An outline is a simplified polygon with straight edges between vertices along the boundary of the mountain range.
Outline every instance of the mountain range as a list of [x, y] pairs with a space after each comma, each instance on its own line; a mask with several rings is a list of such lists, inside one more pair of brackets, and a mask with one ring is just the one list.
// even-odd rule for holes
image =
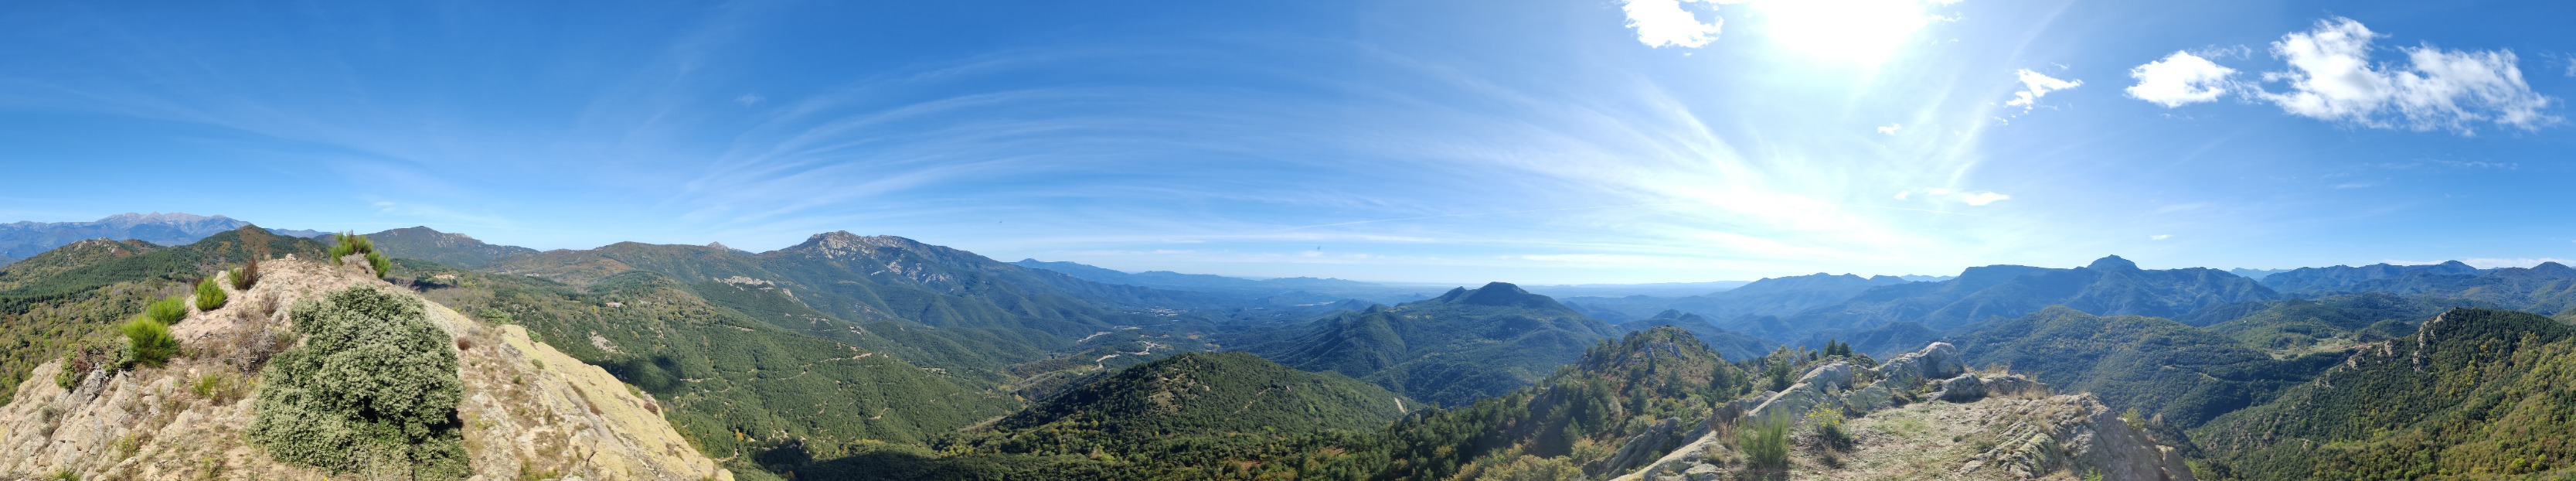
[[[41, 222], [23, 221], [0, 224], [0, 266], [78, 241], [90, 239], [139, 240], [160, 245], [180, 245], [192, 243], [215, 234], [241, 228], [249, 223], [219, 215], [203, 216], [181, 213], [124, 213], [88, 222]], [[294, 237], [314, 237], [325, 233], [306, 230], [271, 230], [276, 234]]]
[[[321, 285], [359, 285], [429, 302], [454, 329], [464, 382], [490, 403], [539, 403], [616, 439], [673, 438], [653, 449], [596, 445], [606, 452], [722, 468], [720, 479], [1651, 479], [1655, 476], [1912, 478], [1921, 476], [2188, 479], [2552, 476], [2576, 472], [2554, 440], [2573, 409], [2564, 401], [2573, 270], [2551, 262], [2528, 268], [2473, 269], [2463, 264], [2305, 268], [2253, 278], [2213, 269], [2145, 270], [2115, 255], [2081, 267], [1979, 266], [1950, 279], [1800, 275], [1685, 296], [1552, 297], [1505, 281], [1393, 296], [1394, 303], [1341, 295], [1389, 286], [1333, 279], [1248, 279], [1163, 272], [1127, 273], [1071, 263], [1010, 262], [905, 238], [828, 232], [776, 251], [633, 243], [540, 252], [417, 227], [367, 234], [373, 249], [394, 259], [385, 273], [321, 261], [332, 242], [243, 224], [185, 241], [74, 239], [0, 269], [0, 375], [12, 396], [0, 410], [0, 436], [27, 447], [125, 441], [44, 427], [46, 408], [105, 413], [132, 406], [56, 386], [65, 365], [97, 366], [126, 339], [117, 327], [159, 299], [202, 292], [254, 258], [292, 272], [234, 301], [245, 306], [318, 294]], [[143, 389], [141, 381], [216, 386], [180, 399], [205, 416], [249, 416], [215, 389], [230, 381], [254, 398], [268, 384], [255, 369], [212, 378], [203, 367], [241, 358], [201, 357], [291, 333], [194, 319], [178, 325], [183, 369], [141, 366], [79, 389]], [[1774, 464], [1761, 448], [1769, 421], [1783, 422], [1786, 456]], [[175, 462], [175, 444], [137, 441], [142, 459]], [[76, 475], [114, 477], [113, 463], [80, 461]], [[540, 358], [581, 367], [591, 378], [559, 373]], [[506, 443], [473, 441], [468, 453], [500, 453]], [[249, 464], [289, 478], [303, 468]], [[218, 436], [211, 447], [261, 452]], [[553, 425], [512, 414], [513, 426]], [[253, 337], [205, 337], [239, 327]]]

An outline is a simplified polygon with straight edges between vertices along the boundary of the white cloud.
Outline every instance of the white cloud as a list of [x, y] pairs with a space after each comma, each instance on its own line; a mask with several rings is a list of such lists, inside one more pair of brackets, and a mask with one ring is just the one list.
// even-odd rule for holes
[[2011, 199], [2011, 196], [1993, 192], [1979, 192], [1977, 193], [1963, 193], [1959, 196], [1959, 200], [1967, 205], [1976, 206], [1984, 206], [1999, 201]]
[[[2009, 195], [1988, 191], [1961, 191], [1945, 188], [1929, 188], [1922, 191], [1923, 199], [1927, 201], [1955, 201], [1971, 206], [1984, 206], [1999, 201], [2011, 199]], [[1915, 197], [1916, 192], [1911, 190], [1901, 191], [1892, 197], [1897, 200], [1909, 200]]]
[[1675, 46], [1689, 48], [1701, 47], [1714, 40], [1719, 32], [1724, 19], [1712, 16], [1708, 23], [1702, 23], [1695, 14], [1683, 8], [1683, 3], [1696, 0], [1626, 0], [1623, 9], [1629, 21], [1626, 26], [1636, 30], [1638, 41], [1650, 47]]
[[2350, 182], [2348, 183], [2344, 183], [2333, 186], [2334, 189], [2346, 189], [2365, 188], [2374, 186], [2374, 183], [2366, 182]]
[[2005, 103], [2009, 106], [2022, 106], [2026, 111], [2036, 106], [2036, 102], [2047, 93], [2074, 88], [2083, 84], [2080, 80], [2071, 81], [2058, 79], [2027, 69], [2018, 69], [2017, 74], [2019, 82], [2023, 84], [2024, 89], [2015, 93], [2014, 98]]
[[751, 106], [765, 100], [765, 98], [755, 94], [745, 94], [735, 99], [735, 102], [739, 103], [745, 106]]
[[2159, 234], [2157, 235], [2152, 235], [2147, 238], [2152, 241], [2160, 241], [2168, 239], [2173, 236], [2169, 234]]
[[2162, 59], [2133, 68], [2129, 74], [2140, 82], [2124, 90], [2129, 96], [2171, 108], [2187, 104], [2214, 101], [2229, 90], [2229, 77], [2236, 71], [2187, 52], [2178, 51]]
[[2533, 91], [2523, 79], [2514, 53], [2508, 50], [2478, 51], [2444, 50], [2428, 45], [2398, 48], [2408, 56], [2408, 65], [2376, 64], [2369, 58], [2374, 39], [2383, 36], [2348, 18], [2338, 17], [2319, 21], [2313, 30], [2287, 34], [2270, 46], [2272, 54], [2285, 60], [2292, 70], [2262, 74], [2266, 82], [2283, 82], [2291, 89], [2285, 92], [2256, 91], [2252, 94], [2295, 115], [2378, 128], [2406, 128], [2420, 131], [2441, 128], [2471, 134], [2471, 125], [2482, 122], [2530, 130], [2558, 122], [2559, 118], [2541, 112], [2555, 100]]
[[1876, 127], [1876, 132], [1887, 135], [1894, 135], [1901, 127], [1901, 125], [1896, 123], [1892, 123], [1887, 125]]

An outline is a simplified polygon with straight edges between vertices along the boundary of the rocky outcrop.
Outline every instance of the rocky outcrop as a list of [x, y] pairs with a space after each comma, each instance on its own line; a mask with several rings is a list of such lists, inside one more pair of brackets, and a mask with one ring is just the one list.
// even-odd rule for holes
[[[2173, 449], [2160, 445], [2147, 432], [2126, 423], [2091, 395], [2048, 396], [2048, 386], [2018, 375], [1965, 373], [1954, 345], [1935, 343], [1919, 351], [1894, 358], [1870, 370], [1838, 362], [1814, 368], [1788, 389], [1754, 399], [1740, 399], [1718, 407], [1687, 444], [1672, 448], [1668, 455], [1614, 478], [1618, 481], [1671, 481], [1734, 478], [1732, 472], [1745, 469], [1727, 447], [1732, 426], [1745, 419], [1782, 419], [1802, 424], [1801, 414], [1821, 406], [1840, 408], [1852, 419], [1844, 430], [1859, 435], [1848, 453], [1825, 448], [1798, 452], [1815, 459], [1793, 463], [1792, 478], [1921, 479], [2036, 479], [2053, 475], [2098, 473], [2108, 480], [2192, 480], [2192, 473]], [[1915, 403], [1916, 399], [1938, 398], [1946, 402]]]
[[[103, 367], [76, 374], [69, 389], [52, 382], [65, 366], [60, 360], [38, 367], [10, 404], [0, 408], [0, 478], [26, 479], [67, 474], [82, 479], [275, 479], [320, 480], [331, 474], [276, 462], [241, 435], [256, 414], [260, 367], [274, 354], [296, 342], [286, 323], [293, 304], [350, 286], [403, 292], [348, 267], [288, 259], [262, 263], [263, 279], [250, 291], [232, 293], [232, 303], [210, 312], [196, 312], [172, 328], [185, 353], [165, 366], [119, 370]], [[731, 480], [732, 475], [695, 450], [661, 417], [659, 402], [630, 389], [605, 372], [532, 340], [517, 326], [490, 326], [433, 303], [424, 302], [430, 320], [455, 339], [465, 400], [457, 407], [475, 479], [578, 478], [596, 480]]]
[[1990, 410], [1997, 416], [2008, 416], [2015, 421], [1996, 434], [1994, 447], [1969, 459], [1958, 468], [1959, 473], [1991, 473], [2014, 479], [2033, 479], [2059, 472], [2099, 474], [2106, 480], [2190, 480], [2195, 478], [2177, 451], [2159, 444], [2144, 430], [2129, 425], [2089, 393], [2026, 400], [1998, 398], [1984, 402], [2001, 404]]

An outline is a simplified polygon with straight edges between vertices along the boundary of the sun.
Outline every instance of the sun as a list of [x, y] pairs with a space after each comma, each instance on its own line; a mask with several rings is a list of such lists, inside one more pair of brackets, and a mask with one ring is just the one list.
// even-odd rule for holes
[[1894, 56], [1920, 30], [1936, 18], [1925, 9], [1927, 0], [1757, 0], [1752, 3], [1771, 41], [1785, 50], [1825, 60], [1875, 66]]

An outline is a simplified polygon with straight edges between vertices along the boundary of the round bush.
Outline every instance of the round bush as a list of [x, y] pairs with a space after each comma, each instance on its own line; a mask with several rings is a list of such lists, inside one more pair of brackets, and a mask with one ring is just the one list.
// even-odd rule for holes
[[449, 337], [425, 318], [422, 305], [416, 299], [366, 288], [351, 288], [332, 293], [324, 299], [297, 306], [290, 314], [296, 331], [305, 336], [305, 345], [278, 354], [262, 372], [264, 386], [258, 398], [259, 412], [247, 434], [278, 461], [346, 473], [393, 460], [409, 465], [415, 479], [462, 479], [468, 471], [456, 408], [461, 396], [456, 354], [447, 344]]
[[128, 341], [126, 352], [127, 362], [154, 367], [163, 366], [178, 350], [178, 341], [171, 333], [167, 325], [148, 318], [138, 318], [121, 325], [120, 329]]
[[195, 303], [199, 311], [211, 311], [222, 307], [227, 302], [227, 294], [213, 278], [207, 278], [200, 282], [195, 290], [196, 298]]

